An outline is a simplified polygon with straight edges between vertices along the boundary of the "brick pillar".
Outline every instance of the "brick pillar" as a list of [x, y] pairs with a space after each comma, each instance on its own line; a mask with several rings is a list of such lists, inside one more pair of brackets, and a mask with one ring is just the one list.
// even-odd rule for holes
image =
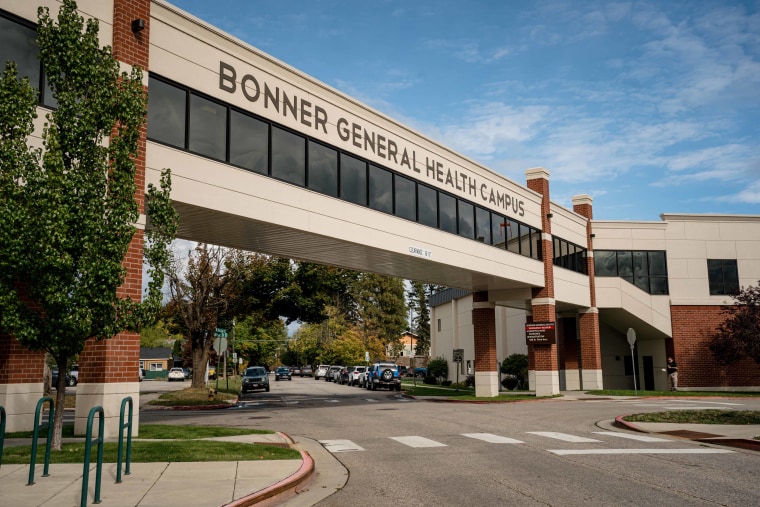
[[[534, 168], [526, 171], [527, 184], [528, 188], [542, 195], [541, 213], [542, 229], [542, 246], [544, 270], [544, 287], [532, 289], [532, 322], [556, 322], [554, 291], [553, 262], [553, 248], [551, 232], [551, 221], [549, 216], [551, 212], [549, 185], [549, 172], [543, 168]], [[531, 385], [537, 396], [547, 396], [559, 394], [559, 372], [557, 344], [549, 345], [528, 345], [529, 361], [535, 368], [535, 385]]]
[[[102, 341], [88, 340], [79, 360], [80, 370], [75, 419], [75, 435], [85, 434], [88, 415], [93, 406], [102, 406], [105, 414], [105, 438], [118, 434], [120, 406], [123, 399], [128, 396], [132, 398], [135, 409], [133, 419], [134, 429], [139, 428], [139, 368], [140, 336], [136, 333], [120, 333], [113, 337]], [[150, 0], [114, 0], [113, 35], [112, 47], [115, 58], [122, 63], [122, 67], [139, 66], [144, 72], [143, 82], [146, 90], [149, 62]], [[137, 186], [136, 197], [141, 213], [137, 231], [131, 242], [123, 263], [127, 268], [126, 280], [118, 292], [119, 297], [128, 297], [139, 302], [142, 295], [142, 267], [143, 263], [145, 171], [146, 165], [146, 128], [144, 124], [140, 132], [139, 151], [136, 161], [135, 182]], [[145, 28], [137, 32], [132, 32], [132, 20], [145, 20]]]
[[10, 335], [0, 332], [0, 406], [4, 407], [7, 417], [5, 430], [9, 432], [32, 430], [34, 426], [34, 415], [37, 403], [43, 394], [44, 352], [31, 352]]
[[572, 197], [574, 211], [587, 219], [586, 233], [587, 239], [587, 252], [586, 267], [589, 281], [590, 301], [591, 307], [579, 311], [579, 318], [581, 353], [581, 389], [603, 389], [603, 380], [601, 358], [599, 322], [598, 310], [596, 306], [592, 228], [593, 213], [592, 198], [584, 193]]
[[472, 321], [473, 321], [475, 362], [476, 396], [481, 397], [497, 397], [499, 392], [499, 376], [496, 366], [497, 359], [496, 346], [495, 304], [489, 301], [487, 290], [472, 293], [473, 300]]

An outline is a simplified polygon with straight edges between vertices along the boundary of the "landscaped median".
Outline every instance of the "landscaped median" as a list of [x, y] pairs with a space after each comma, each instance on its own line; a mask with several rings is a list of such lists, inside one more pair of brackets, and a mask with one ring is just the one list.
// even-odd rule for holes
[[534, 393], [527, 391], [501, 391], [497, 397], [477, 397], [475, 394], [475, 389], [470, 387], [445, 387], [437, 385], [431, 385], [420, 383], [415, 385], [408, 381], [404, 381], [402, 385], [402, 390], [405, 395], [411, 396], [417, 398], [429, 398], [430, 401], [453, 402], [496, 403], [549, 399], [557, 397], [562, 395], [543, 397], [537, 397]]
[[[140, 424], [139, 437], [132, 439], [131, 458], [132, 463], [168, 462], [254, 461], [267, 460], [301, 459], [303, 455], [297, 450], [282, 446], [258, 443], [253, 444], [244, 442], [225, 442], [206, 439], [262, 434], [273, 434], [273, 431], [239, 428]], [[10, 433], [6, 435], [6, 443], [2, 458], [3, 464], [29, 464], [31, 457], [31, 445], [13, 446], [12, 438], [31, 438], [32, 431]], [[54, 464], [67, 463], [84, 463], [85, 444], [83, 437], [81, 442], [64, 443], [60, 451], [51, 451], [50, 462]], [[103, 462], [117, 462], [118, 442], [106, 442], [103, 446]], [[73, 438], [73, 426], [65, 426], [63, 438]], [[40, 464], [44, 462], [44, 452], [38, 452], [36, 462]], [[93, 464], [97, 457], [96, 446], [93, 446], [91, 457]], [[39, 434], [45, 435], [46, 429]]]

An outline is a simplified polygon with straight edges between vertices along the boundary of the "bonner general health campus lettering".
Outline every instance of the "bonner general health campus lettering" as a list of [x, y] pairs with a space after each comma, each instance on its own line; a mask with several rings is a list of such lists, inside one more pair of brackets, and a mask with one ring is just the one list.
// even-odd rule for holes
[[[239, 80], [241, 93], [251, 103], [263, 100], [264, 109], [272, 109], [286, 118], [289, 114], [303, 125], [328, 134], [328, 125], [334, 125], [329, 121], [326, 109], [294, 95], [290, 97], [276, 85], [274, 89], [265, 82], [261, 83], [251, 74], [246, 74]], [[389, 161], [397, 166], [419, 174], [423, 174], [422, 160], [413, 149], [399, 148], [399, 143], [383, 134], [369, 130], [359, 123], [340, 117], [334, 123], [338, 137], [344, 142]], [[424, 176], [439, 183], [488, 203], [518, 216], [524, 216], [524, 202], [504, 191], [491, 188], [485, 183], [478, 184], [477, 179], [463, 171], [444, 167], [442, 163], [430, 156], [424, 155]], [[235, 93], [238, 85], [238, 77], [236, 69], [231, 65], [220, 61], [219, 80], [219, 88], [230, 93]]]

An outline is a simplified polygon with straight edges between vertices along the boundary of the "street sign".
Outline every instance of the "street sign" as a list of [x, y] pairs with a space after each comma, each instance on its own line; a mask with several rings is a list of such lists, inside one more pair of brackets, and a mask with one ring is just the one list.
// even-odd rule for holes
[[365, 351], [365, 362], [369, 362], [370, 360], [370, 356], [368, 351]]
[[227, 338], [227, 333], [226, 329], [222, 328], [216, 328], [215, 331], [214, 336], [217, 337], [223, 338]]
[[633, 374], [634, 388], [635, 394], [637, 395], [636, 369], [636, 365], [634, 349], [634, 345], [636, 341], [636, 331], [632, 328], [627, 329], [627, 340], [630, 346], [631, 350], [631, 357]]
[[463, 360], [463, 349], [453, 349], [453, 362], [461, 363]]
[[214, 340], [214, 350], [218, 353], [216, 354], [221, 355], [227, 348], [227, 340], [228, 339], [219, 337]]

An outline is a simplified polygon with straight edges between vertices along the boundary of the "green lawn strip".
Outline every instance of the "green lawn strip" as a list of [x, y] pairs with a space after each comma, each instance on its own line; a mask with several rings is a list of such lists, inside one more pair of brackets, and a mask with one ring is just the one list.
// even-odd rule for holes
[[652, 397], [660, 397], [664, 396], [671, 397], [702, 397], [706, 396], [715, 397], [760, 397], [760, 392], [736, 392], [714, 391], [646, 391], [640, 390], [636, 391], [632, 390], [590, 390], [584, 392], [589, 395], [612, 396], [629, 396]]
[[199, 406], [218, 405], [218, 404], [232, 401], [237, 398], [237, 393], [218, 392], [212, 397], [209, 396], [209, 390], [206, 388], [189, 388], [181, 390], [169, 392], [161, 394], [158, 399], [148, 402], [149, 405], [165, 406]]
[[[263, 444], [254, 444], [200, 440], [175, 440], [158, 442], [132, 441], [131, 458], [132, 463], [164, 462], [185, 462], [246, 461], [296, 459], [301, 457], [299, 450]], [[50, 464], [77, 463], [84, 463], [85, 443], [68, 443], [62, 445], [61, 451], [51, 451]], [[32, 446], [6, 447], [3, 452], [3, 464], [30, 464]], [[117, 460], [118, 443], [104, 443], [103, 448], [103, 462], [114, 464]], [[36, 463], [44, 463], [44, 447], [38, 447]], [[93, 445], [91, 451], [91, 462], [95, 464], [97, 457], [97, 446]]]
[[551, 398], [555, 396], [543, 397], [537, 397], [532, 393], [521, 391], [500, 394], [496, 397], [477, 397], [473, 388], [461, 388], [457, 390], [453, 388], [425, 385], [419, 385], [415, 387], [408, 384], [403, 384], [403, 391], [407, 394], [414, 396], [429, 396], [441, 398], [449, 398], [464, 401], [518, 401]]
[[710, 409], [706, 410], [683, 410], [634, 414], [623, 417], [623, 420], [630, 422], [648, 422], [671, 423], [694, 424], [718, 424], [741, 425], [749, 425], [760, 424], [760, 411], [724, 410], [719, 410]]
[[[139, 436], [134, 438], [147, 439], [171, 439], [184, 440], [204, 438], [234, 436], [256, 434], [274, 434], [272, 430], [266, 430], [247, 428], [221, 427], [209, 426], [178, 425], [141, 424], [139, 428]], [[5, 438], [33, 438], [33, 430], [7, 433]], [[76, 438], [73, 425], [63, 425], [62, 438]], [[44, 442], [47, 436], [47, 425], [41, 425], [37, 436]]]

